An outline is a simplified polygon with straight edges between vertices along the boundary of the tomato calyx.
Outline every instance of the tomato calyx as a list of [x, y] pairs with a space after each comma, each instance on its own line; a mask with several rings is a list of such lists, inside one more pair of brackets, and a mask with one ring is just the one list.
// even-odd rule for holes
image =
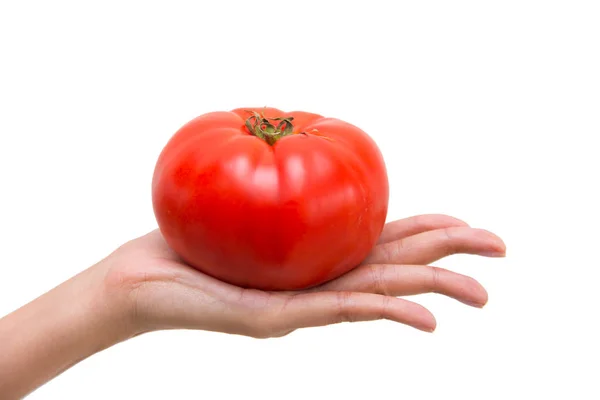
[[275, 144], [275, 142], [288, 135], [298, 134], [306, 136], [311, 135], [333, 142], [333, 139], [320, 133], [316, 128], [308, 132], [303, 131], [299, 132], [294, 132], [294, 127], [292, 123], [295, 117], [284, 117], [268, 118], [264, 116], [264, 114], [248, 110], [248, 112], [252, 114], [245, 122], [245, 126], [251, 134], [263, 140], [271, 146]]
[[275, 142], [283, 137], [294, 134], [293, 133], [294, 128], [292, 122], [294, 118], [292, 117], [287, 117], [267, 118], [263, 115], [258, 113], [259, 112], [251, 111], [252, 115], [245, 121], [245, 125], [251, 134], [263, 140], [272, 146]]

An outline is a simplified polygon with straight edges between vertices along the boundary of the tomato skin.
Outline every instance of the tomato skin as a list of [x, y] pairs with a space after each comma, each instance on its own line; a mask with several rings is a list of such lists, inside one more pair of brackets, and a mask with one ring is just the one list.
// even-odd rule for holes
[[[153, 208], [159, 227], [169, 246], [194, 268], [223, 281], [243, 287], [267, 290], [296, 290], [316, 286], [344, 274], [361, 263], [374, 246], [383, 228], [387, 213], [389, 192], [386, 168], [381, 153], [373, 140], [363, 130], [343, 121], [305, 112], [285, 112], [270, 108], [247, 108], [224, 112], [212, 112], [195, 118], [177, 131], [160, 154], [155, 168], [152, 185]], [[244, 124], [250, 114], [248, 110], [263, 113], [266, 118], [294, 117], [294, 134], [283, 137], [271, 145], [251, 133]]]

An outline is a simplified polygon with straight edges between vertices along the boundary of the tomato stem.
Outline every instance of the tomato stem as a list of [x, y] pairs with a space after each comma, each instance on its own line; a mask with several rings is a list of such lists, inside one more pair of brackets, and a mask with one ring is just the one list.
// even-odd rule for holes
[[293, 117], [288, 117], [266, 118], [265, 116], [254, 111], [248, 111], [253, 114], [245, 121], [245, 125], [251, 134], [263, 140], [272, 146], [275, 142], [283, 137], [293, 134]]

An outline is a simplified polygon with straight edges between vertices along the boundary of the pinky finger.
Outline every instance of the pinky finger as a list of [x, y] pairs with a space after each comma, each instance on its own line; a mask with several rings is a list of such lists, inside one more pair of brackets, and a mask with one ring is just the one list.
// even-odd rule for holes
[[368, 321], [385, 319], [405, 324], [423, 331], [432, 332], [436, 326], [435, 318], [427, 309], [416, 303], [396, 297], [367, 293], [331, 291], [301, 294], [290, 297], [273, 320], [278, 325], [275, 330], [294, 330], [300, 328], [322, 326], [344, 322]]

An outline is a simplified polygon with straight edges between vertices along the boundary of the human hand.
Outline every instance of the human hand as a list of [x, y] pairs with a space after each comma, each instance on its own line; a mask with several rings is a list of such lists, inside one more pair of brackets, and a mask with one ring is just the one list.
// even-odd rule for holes
[[167, 245], [157, 230], [125, 244], [103, 260], [0, 320], [0, 391], [5, 399], [18, 399], [82, 360], [117, 343], [146, 332], [164, 329], [201, 329], [262, 338], [283, 336], [299, 328], [327, 325], [341, 322], [386, 319], [406, 324], [425, 331], [433, 331], [436, 319], [423, 306], [395, 296], [434, 292], [449, 296], [472, 306], [483, 306], [487, 300], [486, 290], [473, 279], [453, 272], [426, 265], [452, 254], [466, 253], [488, 256], [504, 256], [505, 246], [501, 239], [486, 231], [470, 228], [463, 222], [447, 216], [428, 215], [409, 218], [387, 224], [378, 243], [362, 265], [340, 277], [320, 286], [297, 292], [266, 292], [236, 287], [208, 276], [184, 264]]
[[402, 323], [426, 331], [434, 331], [436, 324], [433, 315], [425, 308], [413, 302], [396, 297], [425, 293], [439, 293], [476, 307], [482, 307], [487, 301], [487, 293], [479, 283], [470, 277], [428, 265], [449, 255], [461, 253], [492, 257], [505, 256], [505, 246], [501, 239], [490, 232], [472, 228], [462, 221], [443, 215], [421, 215], [386, 224], [378, 243], [362, 265], [340, 277], [315, 288], [294, 292], [267, 292], [241, 288], [219, 281], [188, 266], [169, 248], [158, 230], [128, 242], [96, 266], [103, 269], [105, 292], [126, 310], [133, 330], [132, 335], [163, 329], [197, 329], [244, 335], [259, 338], [280, 337], [300, 328], [327, 325], [347, 321], [362, 321], [386, 319]]

